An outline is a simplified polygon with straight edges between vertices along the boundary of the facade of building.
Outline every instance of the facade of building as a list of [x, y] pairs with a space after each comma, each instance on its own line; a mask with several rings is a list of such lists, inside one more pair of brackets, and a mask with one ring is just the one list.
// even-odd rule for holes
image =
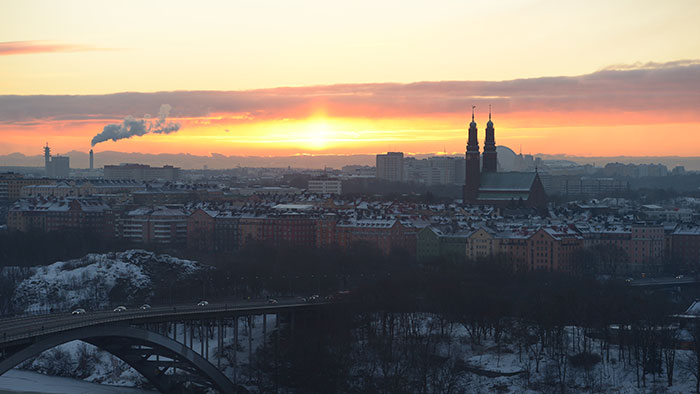
[[70, 161], [69, 157], [65, 156], [52, 156], [49, 168], [48, 176], [51, 178], [64, 179], [68, 179], [70, 172]]
[[629, 191], [629, 181], [622, 179], [574, 175], [572, 176], [548, 176], [547, 189], [547, 193], [558, 194], [565, 196], [575, 196], [590, 197], [616, 195]]
[[56, 183], [56, 181], [48, 178], [26, 178], [19, 174], [13, 173], [2, 173], [0, 176], [0, 201], [15, 201], [22, 197], [22, 188], [26, 186], [37, 185], [52, 185]]
[[470, 234], [466, 240], [466, 256], [468, 259], [475, 260], [496, 255], [501, 253], [501, 240], [496, 237], [496, 232], [485, 227], [481, 227]]
[[216, 242], [215, 236], [217, 211], [213, 211], [205, 210], [200, 208], [191, 213], [187, 219], [187, 245], [188, 249], [204, 251], [214, 251]]
[[441, 156], [435, 156], [424, 159], [408, 158], [404, 158], [404, 180], [429, 186], [436, 185], [461, 184], [464, 180], [464, 167], [465, 165], [464, 158], [459, 157]]
[[155, 180], [176, 181], [180, 179], [180, 168], [168, 165], [161, 167], [153, 167], [143, 164], [137, 164], [125, 163], [127, 164], [113, 165], [104, 165], [104, 179], [109, 180], [129, 180], [142, 181]]
[[536, 270], [559, 271], [570, 272], [575, 270], [575, 253], [583, 249], [584, 241], [581, 235], [567, 227], [552, 227], [541, 228], [528, 238], [529, 258], [526, 263], [529, 270]]
[[215, 217], [214, 230], [214, 248], [217, 252], [228, 253], [235, 251], [240, 247], [241, 242], [241, 238], [239, 234], [239, 224], [240, 214], [229, 211], [219, 211]]
[[151, 244], [172, 244], [185, 245], [187, 241], [187, 234], [189, 213], [181, 206], [156, 206], [152, 207], [141, 207], [123, 212], [115, 216], [115, 235], [117, 238], [136, 243]]
[[697, 270], [700, 265], [700, 226], [690, 225], [684, 225], [674, 229], [670, 236], [671, 240], [670, 244], [671, 250], [670, 256], [673, 262], [683, 267], [693, 270]]
[[14, 203], [8, 213], [8, 229], [25, 232], [30, 231], [53, 232], [67, 230], [78, 230], [89, 231], [99, 235], [111, 236], [113, 229], [113, 214], [111, 208], [100, 200], [95, 198], [88, 198], [68, 197], [64, 198], [56, 197], [44, 198], [21, 199]]
[[579, 231], [584, 240], [584, 246], [589, 249], [598, 246], [605, 246], [620, 251], [624, 260], [620, 262], [628, 265], [629, 270], [641, 272], [650, 271], [659, 267], [663, 262], [665, 255], [671, 255], [667, 249], [665, 231], [662, 225], [641, 222], [628, 225], [612, 225], [604, 227], [589, 228], [585, 226], [579, 226]]
[[417, 244], [416, 257], [420, 260], [424, 260], [439, 257], [464, 258], [464, 253], [468, 238], [469, 232], [465, 231], [454, 231], [450, 228], [445, 226], [427, 226], [420, 230], [417, 235]]
[[404, 157], [403, 152], [389, 152], [385, 154], [378, 154], [376, 157], [376, 176], [377, 178], [395, 182], [400, 182], [405, 180], [404, 173]]
[[410, 254], [415, 255], [418, 229], [408, 223], [403, 223], [397, 219], [358, 219], [354, 220], [342, 221], [336, 224], [334, 240], [335, 244], [343, 249], [347, 249], [352, 245], [356, 243], [367, 243], [375, 246], [384, 253], [388, 254], [396, 249], [402, 249], [406, 251]]
[[333, 194], [340, 195], [342, 192], [342, 182], [339, 178], [321, 177], [317, 177], [309, 180], [308, 183], [308, 192], [312, 193], [321, 194]]

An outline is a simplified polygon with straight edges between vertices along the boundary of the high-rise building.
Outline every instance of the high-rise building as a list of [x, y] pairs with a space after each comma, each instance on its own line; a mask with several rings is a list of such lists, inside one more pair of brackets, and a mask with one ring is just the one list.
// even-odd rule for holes
[[52, 172], [50, 176], [54, 178], [64, 179], [69, 177], [70, 171], [70, 161], [69, 157], [65, 156], [52, 156], [51, 161], [50, 167]]
[[396, 182], [404, 180], [404, 157], [403, 152], [389, 152], [385, 154], [378, 154], [376, 157], [376, 162], [377, 178]]
[[44, 148], [45, 168], [45, 175], [50, 178], [68, 178], [70, 171], [70, 162], [69, 157], [65, 156], [52, 156], [49, 149], [48, 142]]

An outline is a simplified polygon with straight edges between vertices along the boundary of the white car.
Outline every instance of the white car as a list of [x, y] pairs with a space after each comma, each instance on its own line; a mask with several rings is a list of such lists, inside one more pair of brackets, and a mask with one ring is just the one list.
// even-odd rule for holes
[[113, 311], [114, 312], [123, 312], [127, 310], [128, 309], [124, 306], [120, 306], [116, 307]]
[[197, 306], [202, 307], [204, 307], [208, 305], [209, 304], [208, 301], [204, 300], [200, 301], [197, 305]]
[[139, 309], [143, 310], [147, 310], [151, 308], [152, 307], [148, 304], [143, 304]]
[[271, 304], [276, 304], [279, 302], [275, 299], [271, 298], [269, 300], [268, 298], [268, 303]]
[[77, 315], [84, 314], [86, 313], [86, 310], [82, 308], [79, 308], [74, 310], [70, 313], [73, 315]]

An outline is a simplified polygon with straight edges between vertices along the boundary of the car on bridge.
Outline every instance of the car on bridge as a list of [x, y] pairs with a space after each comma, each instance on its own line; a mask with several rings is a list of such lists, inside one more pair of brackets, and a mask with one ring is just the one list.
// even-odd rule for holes
[[148, 304], [144, 304], [138, 309], [145, 310], [151, 309], [151, 306]]
[[124, 312], [128, 309], [124, 306], [120, 306], [116, 307], [113, 311], [114, 312]]
[[306, 301], [309, 302], [314, 303], [319, 301], [320, 300], [320, 296], [316, 294], [314, 294], [307, 298]]
[[205, 307], [209, 305], [208, 301], [204, 300], [201, 301], [196, 305], [200, 307]]
[[70, 313], [73, 315], [77, 315], [84, 314], [86, 313], [86, 310], [82, 308], [79, 308], [74, 310]]
[[268, 303], [271, 304], [276, 304], [279, 302], [275, 299], [273, 298], [269, 298], [271, 299], [268, 299]]

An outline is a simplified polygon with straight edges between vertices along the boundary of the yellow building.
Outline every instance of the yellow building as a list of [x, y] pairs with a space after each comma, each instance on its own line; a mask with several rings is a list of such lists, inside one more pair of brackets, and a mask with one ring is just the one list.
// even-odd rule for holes
[[466, 249], [466, 254], [467, 258], [473, 260], [481, 258], [493, 256], [501, 252], [501, 239], [496, 237], [496, 232], [486, 227], [482, 227], [472, 232], [467, 238]]

